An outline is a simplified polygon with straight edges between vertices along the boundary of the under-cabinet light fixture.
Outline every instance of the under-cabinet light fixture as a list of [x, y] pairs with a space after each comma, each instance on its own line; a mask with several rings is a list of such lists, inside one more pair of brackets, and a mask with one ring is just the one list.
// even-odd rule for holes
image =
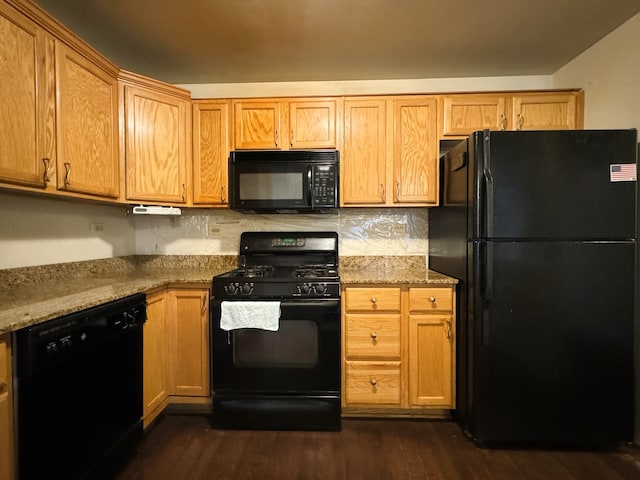
[[181, 215], [181, 209], [176, 207], [168, 206], [147, 206], [141, 205], [139, 206], [135, 206], [131, 209], [133, 214], [161, 215]]

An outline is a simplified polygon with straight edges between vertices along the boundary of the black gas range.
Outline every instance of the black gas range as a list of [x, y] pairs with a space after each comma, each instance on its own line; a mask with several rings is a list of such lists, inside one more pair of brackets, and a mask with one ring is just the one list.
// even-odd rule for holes
[[336, 232], [246, 232], [241, 235], [240, 248], [240, 268], [214, 277], [212, 283], [212, 293], [214, 297], [231, 299], [324, 298], [338, 298], [340, 294], [340, 281], [338, 273], [338, 238]]
[[[238, 269], [214, 277], [212, 282], [211, 318], [213, 426], [217, 428], [287, 430], [339, 430], [341, 410], [340, 382], [341, 370], [341, 338], [340, 280], [338, 272], [338, 235], [334, 232], [246, 232], [241, 235]], [[263, 326], [267, 315], [268, 327]]]

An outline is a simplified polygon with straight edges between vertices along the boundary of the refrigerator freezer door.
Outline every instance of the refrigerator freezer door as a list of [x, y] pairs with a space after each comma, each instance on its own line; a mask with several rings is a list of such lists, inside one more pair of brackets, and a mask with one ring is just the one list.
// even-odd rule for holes
[[510, 242], [481, 242], [473, 244], [478, 256], [474, 266], [475, 294], [473, 298], [475, 313], [473, 369], [472, 414], [468, 427], [473, 437], [486, 444], [516, 443], [577, 446], [604, 445], [632, 439], [633, 413], [633, 334], [634, 312], [634, 243]]
[[590, 131], [474, 132], [470, 146], [470, 200], [474, 205], [470, 228], [471, 238], [526, 239], [622, 239], [635, 238], [636, 181], [611, 181], [611, 164], [636, 164], [637, 135], [635, 130], [596, 130]]

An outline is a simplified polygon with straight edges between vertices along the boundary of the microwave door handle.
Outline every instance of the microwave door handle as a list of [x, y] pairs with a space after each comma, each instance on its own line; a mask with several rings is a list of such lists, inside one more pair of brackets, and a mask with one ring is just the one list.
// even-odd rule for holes
[[308, 198], [308, 205], [313, 208], [313, 199], [312, 195], [313, 193], [312, 170], [312, 166], [308, 166], [307, 170]]

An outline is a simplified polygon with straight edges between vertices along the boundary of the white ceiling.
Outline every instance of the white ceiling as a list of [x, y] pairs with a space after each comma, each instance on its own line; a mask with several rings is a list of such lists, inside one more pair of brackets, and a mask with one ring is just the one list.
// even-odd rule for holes
[[193, 0], [33, 0], [39, 5], [122, 68], [172, 83], [239, 83], [250, 82], [367, 80], [528, 75], [550, 75], [640, 11], [640, 0]]

